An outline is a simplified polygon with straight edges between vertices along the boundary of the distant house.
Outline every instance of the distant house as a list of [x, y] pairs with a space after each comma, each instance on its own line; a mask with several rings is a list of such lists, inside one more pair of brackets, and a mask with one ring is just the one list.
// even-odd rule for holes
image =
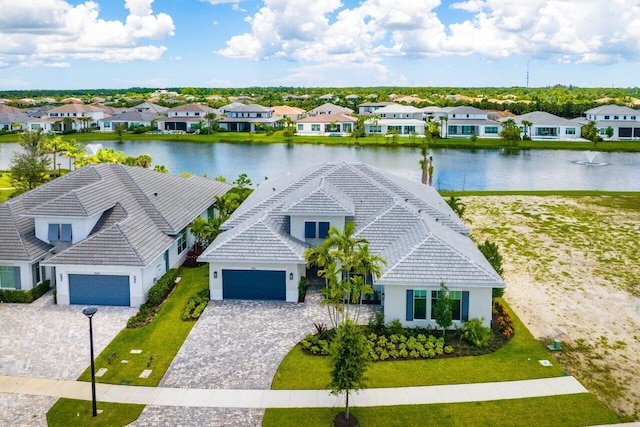
[[70, 103], [68, 104], [53, 108], [48, 110], [45, 116], [38, 118], [32, 118], [28, 123], [28, 128], [32, 131], [41, 130], [44, 132], [57, 132], [74, 130], [79, 131], [86, 129], [98, 128], [98, 121], [104, 118], [106, 112], [99, 107], [77, 103]]
[[269, 108], [271, 108], [273, 117], [279, 120], [284, 118], [288, 118], [294, 121], [301, 119], [305, 115], [306, 111], [300, 108], [288, 106], [273, 106]]
[[330, 103], [325, 103], [307, 112], [307, 116], [315, 116], [323, 114], [351, 114], [355, 111], [349, 108], [343, 107]]
[[585, 111], [585, 117], [576, 120], [583, 125], [590, 121], [594, 121], [602, 137], [606, 137], [606, 130], [609, 126], [614, 130], [612, 139], [635, 139], [640, 138], [640, 111], [629, 107], [621, 106], [612, 104], [596, 107]]
[[205, 105], [197, 104], [187, 104], [174, 107], [167, 110], [167, 118], [159, 119], [158, 122], [158, 128], [163, 131], [176, 131], [191, 132], [198, 126], [206, 122], [205, 116], [209, 113], [217, 113], [218, 111]]
[[141, 112], [137, 110], [133, 110], [122, 113], [113, 115], [99, 121], [100, 131], [115, 131], [120, 124], [126, 129], [131, 130], [143, 126], [152, 126], [155, 122], [157, 117], [157, 113], [149, 111]]
[[31, 118], [29, 115], [23, 112], [16, 113], [0, 113], [0, 131], [7, 131], [24, 130], [28, 128], [27, 124]]
[[339, 113], [335, 114], [322, 114], [314, 116], [309, 116], [296, 121], [297, 135], [316, 136], [348, 136], [352, 131], [357, 119], [349, 114]]
[[317, 246], [326, 238], [331, 227], [342, 230], [346, 222], [356, 222], [355, 238], [367, 238], [372, 253], [386, 259], [379, 276], [366, 275], [365, 279], [381, 297], [387, 323], [397, 319], [406, 326], [436, 327], [433, 311], [441, 281], [449, 287], [454, 325], [459, 328], [466, 319], [481, 318], [488, 327], [492, 314], [492, 288], [504, 288], [505, 284], [467, 235], [468, 230], [434, 188], [404, 179], [365, 164], [340, 162], [317, 165], [302, 172], [270, 179], [259, 186], [222, 226], [223, 231], [200, 257], [200, 261], [209, 263], [209, 286], [212, 300], [232, 299], [298, 301], [298, 282], [303, 277], [310, 277], [317, 272], [308, 267], [304, 255], [306, 249]]
[[358, 114], [360, 115], [375, 114], [376, 110], [385, 107], [389, 105], [394, 105], [394, 102], [366, 102], [358, 105]]
[[474, 107], [466, 106], [448, 107], [442, 108], [442, 114], [434, 118], [440, 121], [444, 121], [441, 131], [442, 137], [470, 137], [473, 135], [480, 137], [499, 137], [499, 133], [502, 127], [501, 123], [489, 118], [489, 112]]
[[198, 216], [205, 218], [212, 216], [214, 198], [227, 192], [232, 185], [196, 176], [187, 178], [155, 172], [149, 169], [113, 164], [98, 164], [84, 167], [10, 200], [0, 205], [0, 288], [27, 291], [48, 278], [56, 288], [58, 304], [115, 305], [138, 307], [146, 301], [149, 288], [170, 268], [181, 265], [194, 240], [187, 226]]
[[365, 134], [370, 135], [381, 134], [385, 135], [394, 131], [401, 136], [420, 135], [424, 135], [425, 129], [425, 123], [423, 119], [423, 112], [416, 107], [403, 105], [394, 103], [375, 110], [376, 118], [369, 118], [365, 120]]
[[276, 126], [279, 118], [273, 117], [271, 108], [255, 104], [241, 104], [231, 107], [223, 107], [226, 117], [218, 121], [220, 128], [230, 132], [256, 132], [256, 127], [261, 125]]
[[[520, 128], [522, 136], [526, 133], [533, 139], [556, 139], [567, 140], [580, 138], [582, 124], [556, 116], [546, 112], [536, 111], [527, 114], [511, 117]], [[523, 122], [528, 122], [532, 123], [529, 130]]]

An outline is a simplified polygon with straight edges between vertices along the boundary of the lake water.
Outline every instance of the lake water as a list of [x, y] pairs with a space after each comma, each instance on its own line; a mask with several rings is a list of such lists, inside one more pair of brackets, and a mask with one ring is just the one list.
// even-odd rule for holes
[[[433, 156], [435, 169], [433, 183], [436, 188], [442, 190], [587, 190], [640, 191], [640, 153], [596, 153], [593, 161], [601, 165], [585, 165], [589, 152], [561, 150], [433, 149], [429, 152]], [[415, 181], [420, 181], [419, 149], [386, 147], [353, 147], [310, 145], [217, 143], [213, 144], [159, 141], [104, 141], [103, 146], [121, 150], [130, 156], [150, 154], [154, 165], [159, 164], [166, 166], [170, 173], [190, 172], [211, 177], [222, 175], [231, 181], [244, 172], [255, 184], [267, 177], [272, 177], [304, 169], [320, 163], [332, 161], [353, 161], [364, 162]], [[17, 144], [0, 144], [0, 169], [9, 169], [12, 152], [18, 148]], [[62, 159], [62, 167], [68, 167], [67, 161]]]

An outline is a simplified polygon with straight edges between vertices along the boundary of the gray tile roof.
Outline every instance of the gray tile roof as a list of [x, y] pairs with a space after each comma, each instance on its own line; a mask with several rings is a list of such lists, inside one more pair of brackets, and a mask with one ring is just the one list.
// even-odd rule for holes
[[289, 218], [291, 214], [323, 214], [341, 206], [345, 200], [350, 200], [354, 209], [342, 211], [347, 220], [357, 222], [356, 235], [367, 239], [373, 253], [382, 255], [388, 261], [376, 283], [385, 284], [438, 283], [442, 280], [461, 286], [481, 286], [504, 287], [502, 281], [466, 234], [467, 229], [438, 193], [431, 187], [410, 181], [362, 163], [342, 163], [325, 163], [294, 175], [288, 175], [263, 182], [222, 227], [228, 231], [221, 234], [201, 256], [201, 261], [284, 262], [303, 262], [304, 252], [308, 245], [289, 236]]
[[145, 266], [171, 245], [180, 231], [213, 203], [214, 197], [226, 193], [232, 186], [228, 184], [195, 176], [186, 178], [155, 172], [148, 169], [112, 164], [98, 164], [84, 167], [0, 205], [0, 227], [3, 237], [0, 247], [0, 259], [35, 260], [54, 248], [34, 237], [34, 217], [42, 216], [73, 217], [86, 217], [102, 215], [87, 238], [63, 250], [47, 260], [46, 264], [118, 265]]
[[[576, 124], [571, 121], [555, 115], [546, 112], [540, 111], [536, 111], [525, 114], [513, 117], [511, 117], [517, 124], [521, 124], [523, 120], [532, 122], [534, 126], [571, 126]], [[506, 117], [503, 121], [508, 119]]]

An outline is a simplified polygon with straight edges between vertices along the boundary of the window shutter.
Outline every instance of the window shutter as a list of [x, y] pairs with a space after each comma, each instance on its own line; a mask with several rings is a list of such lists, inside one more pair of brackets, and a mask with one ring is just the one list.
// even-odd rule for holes
[[305, 222], [305, 238], [316, 238], [316, 223], [314, 222]]
[[409, 321], [413, 321], [413, 290], [406, 290], [406, 320]]
[[18, 266], [14, 267], [13, 266], [14, 272], [14, 279], [15, 289], [18, 290], [22, 289], [21, 286], [21, 268]]
[[328, 237], [328, 233], [330, 224], [329, 222], [319, 222], [318, 227], [318, 237], [320, 238], [324, 238]]
[[468, 321], [469, 319], [469, 291], [463, 291], [462, 293], [461, 310], [461, 320], [464, 321]]
[[60, 240], [63, 241], [70, 242], [72, 239], [72, 229], [71, 224], [61, 224], [61, 231]]
[[48, 238], [49, 242], [58, 240], [59, 237], [58, 232], [59, 228], [58, 224], [49, 224], [48, 227]]

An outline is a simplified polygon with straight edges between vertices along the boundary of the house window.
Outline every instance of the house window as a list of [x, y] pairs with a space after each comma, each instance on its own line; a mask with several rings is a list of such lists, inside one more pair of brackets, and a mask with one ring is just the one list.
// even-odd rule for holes
[[350, 123], [347, 123], [343, 124], [343, 131], [346, 132], [351, 132], [352, 128], [352, 125]]
[[316, 238], [316, 222], [305, 222], [305, 238]]
[[458, 133], [457, 128], [458, 130], [457, 126], [453, 125], [449, 125], [451, 126], [448, 126], [448, 134], [451, 135], [456, 135]]
[[619, 120], [619, 116], [615, 115], [614, 115], [613, 119], [615, 120]]
[[427, 302], [426, 303], [427, 295], [427, 290], [414, 290], [413, 294], [414, 296], [414, 304], [413, 316], [415, 320], [426, 320], [426, 316]]
[[185, 227], [180, 233], [177, 240], [177, 252], [179, 256], [186, 248], [187, 246], [187, 231]]
[[[451, 301], [452, 315], [452, 320], [461, 320], [462, 308], [462, 291], [449, 291], [449, 297]], [[431, 310], [431, 318], [435, 321], [434, 314], [434, 308], [438, 300], [440, 295], [440, 291], [432, 291]]]
[[194, 114], [195, 116], [199, 116], [201, 114], [199, 112], [195, 112]]
[[111, 123], [108, 121], [104, 121], [103, 123], [103, 127], [108, 128], [112, 127], [111, 126]]
[[297, 130], [299, 131], [303, 131], [304, 127], [304, 125], [302, 124], [298, 124], [297, 126]]
[[312, 124], [311, 126], [311, 130], [315, 132], [319, 132], [320, 130], [320, 124]]
[[19, 267], [7, 266], [0, 266], [0, 288], [5, 289], [18, 289], [17, 282], [19, 279], [20, 271]]
[[636, 116], [630, 116], [630, 120], [636, 121], [634, 120], [636, 120]]
[[381, 133], [382, 131], [382, 126], [380, 125], [373, 125], [369, 126], [369, 132], [372, 133]]
[[48, 224], [48, 240], [51, 242], [57, 241], [66, 242], [72, 242], [72, 228], [71, 224]]
[[565, 134], [568, 135], [575, 135], [576, 133], [576, 129], [574, 128], [566, 128], [565, 130]]
[[324, 238], [328, 237], [328, 232], [330, 227], [330, 223], [328, 222], [319, 222], [318, 225], [318, 237], [320, 238]]
[[464, 125], [463, 127], [462, 125], [462, 134], [465, 135], [470, 135], [474, 133], [475, 131], [475, 126]]
[[416, 131], [416, 127], [414, 126], [405, 126], [404, 130], [404, 134], [410, 134]]
[[605, 115], [604, 118], [605, 120], [609, 120], [610, 118], [610, 116], [609, 115]]
[[485, 129], [485, 134], [498, 134], [498, 127], [496, 126], [486, 126]]

